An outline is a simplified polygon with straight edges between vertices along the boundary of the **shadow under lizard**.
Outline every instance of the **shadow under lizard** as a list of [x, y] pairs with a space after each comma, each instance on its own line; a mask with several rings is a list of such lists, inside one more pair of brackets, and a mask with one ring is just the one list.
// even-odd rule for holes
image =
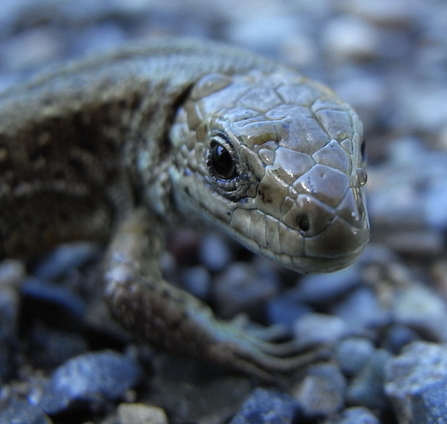
[[361, 253], [369, 237], [369, 225], [363, 197], [364, 184], [362, 127], [355, 112], [329, 89], [306, 78], [294, 70], [242, 50], [212, 42], [182, 40], [160, 42], [70, 64], [45, 73], [0, 95], [0, 257], [21, 257], [43, 252], [60, 242], [74, 240], [109, 241], [104, 274], [106, 297], [116, 318], [137, 337], [167, 350], [218, 362], [262, 378], [298, 367], [306, 358], [296, 354], [290, 344], [277, 344], [219, 319], [201, 301], [165, 282], [161, 275], [158, 263], [166, 229], [175, 222], [217, 226], [256, 252], [301, 273], [334, 271], [352, 263]]

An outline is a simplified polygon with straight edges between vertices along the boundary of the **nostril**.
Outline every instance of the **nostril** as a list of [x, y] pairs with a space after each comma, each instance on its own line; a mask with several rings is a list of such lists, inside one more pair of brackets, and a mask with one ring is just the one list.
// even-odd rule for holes
[[301, 231], [305, 232], [309, 231], [310, 227], [310, 221], [307, 213], [302, 213], [297, 216], [297, 223], [298, 227]]

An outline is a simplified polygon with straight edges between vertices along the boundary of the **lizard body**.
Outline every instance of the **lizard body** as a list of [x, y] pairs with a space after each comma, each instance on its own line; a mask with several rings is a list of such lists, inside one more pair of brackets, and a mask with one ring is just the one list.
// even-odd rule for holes
[[303, 362], [300, 356], [288, 356], [287, 347], [260, 339], [213, 317], [209, 307], [162, 280], [157, 261], [166, 227], [178, 220], [215, 224], [252, 249], [285, 266], [301, 272], [324, 272], [337, 270], [355, 261], [370, 236], [362, 189], [366, 179], [362, 162], [362, 128], [355, 112], [328, 89], [277, 63], [222, 44], [193, 41], [176, 41], [127, 50], [79, 62], [47, 72], [0, 95], [0, 257], [23, 256], [38, 253], [63, 241], [84, 239], [102, 241], [111, 240], [105, 262], [106, 297], [116, 317], [137, 336], [165, 348], [219, 362], [262, 377], [268, 372], [289, 370]]

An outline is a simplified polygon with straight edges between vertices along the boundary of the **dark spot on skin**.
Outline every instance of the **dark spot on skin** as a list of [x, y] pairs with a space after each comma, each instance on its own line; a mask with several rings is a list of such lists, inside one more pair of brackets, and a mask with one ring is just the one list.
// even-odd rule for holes
[[263, 202], [267, 204], [268, 204], [272, 203], [272, 199], [269, 197], [268, 196], [265, 191], [261, 190], [258, 190], [258, 194], [260, 195]]

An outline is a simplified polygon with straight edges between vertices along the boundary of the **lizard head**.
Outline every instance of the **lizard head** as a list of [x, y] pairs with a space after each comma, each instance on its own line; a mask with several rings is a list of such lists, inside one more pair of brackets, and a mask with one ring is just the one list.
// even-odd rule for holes
[[173, 164], [170, 171], [176, 205], [187, 216], [194, 210], [201, 220], [215, 223], [249, 248], [268, 257], [279, 264], [303, 273], [336, 271], [352, 263], [360, 254], [369, 238], [369, 224], [364, 202], [363, 186], [366, 182], [363, 160], [364, 145], [361, 124], [353, 109], [338, 99], [332, 91], [292, 71], [282, 70], [273, 73], [254, 72], [241, 76], [207, 75], [197, 82], [178, 111], [170, 135], [173, 146]]

